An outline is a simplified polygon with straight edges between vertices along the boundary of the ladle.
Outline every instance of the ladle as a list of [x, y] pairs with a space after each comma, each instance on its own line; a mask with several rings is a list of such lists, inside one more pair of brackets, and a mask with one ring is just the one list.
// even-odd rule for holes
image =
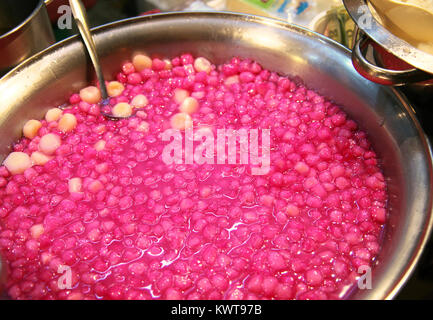
[[[69, 0], [72, 12], [73, 15], [81, 36], [83, 40], [88, 53], [90, 57], [95, 70], [98, 81], [102, 99], [101, 104], [103, 106], [108, 105], [109, 101], [109, 98], [105, 81], [100, 62], [96, 50], [96, 46], [89, 28], [87, 17], [86, 10], [81, 0]], [[128, 118], [131, 116], [124, 117], [120, 116], [116, 116], [110, 113], [106, 113], [101, 110], [101, 114], [105, 117], [112, 120], [118, 120]]]

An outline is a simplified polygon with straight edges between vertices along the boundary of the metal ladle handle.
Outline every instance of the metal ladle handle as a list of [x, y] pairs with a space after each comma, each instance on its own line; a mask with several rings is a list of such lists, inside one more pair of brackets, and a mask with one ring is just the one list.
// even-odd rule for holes
[[432, 75], [426, 72], [416, 69], [416, 68], [404, 70], [393, 70], [379, 67], [369, 62], [365, 57], [363, 51], [370, 39], [362, 32], [360, 32], [359, 37], [356, 42], [352, 51], [352, 63], [354, 67], [362, 76], [371, 81], [379, 84], [386, 85], [398, 86], [425, 81], [433, 79]]
[[97, 53], [96, 48], [87, 20], [86, 10], [83, 4], [80, 0], [68, 0], [71, 7], [74, 18], [84, 42], [90, 57], [95, 70], [96, 74], [100, 87], [102, 99], [105, 100], [108, 98], [108, 95], [104, 77]]

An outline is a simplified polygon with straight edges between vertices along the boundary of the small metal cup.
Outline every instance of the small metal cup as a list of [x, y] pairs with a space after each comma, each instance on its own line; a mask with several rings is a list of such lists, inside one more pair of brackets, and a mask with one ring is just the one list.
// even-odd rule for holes
[[0, 3], [0, 77], [27, 58], [55, 43], [55, 38], [47, 12], [46, 7], [52, 0], [28, 0], [24, 1], [8, 0], [2, 0]]

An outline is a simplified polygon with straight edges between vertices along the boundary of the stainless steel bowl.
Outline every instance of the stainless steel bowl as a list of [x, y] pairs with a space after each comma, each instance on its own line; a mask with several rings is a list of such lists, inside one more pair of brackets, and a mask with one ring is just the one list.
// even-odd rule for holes
[[[170, 57], [185, 52], [203, 56], [216, 63], [222, 63], [234, 56], [248, 57], [256, 60], [266, 68], [303, 80], [307, 85], [337, 103], [368, 132], [374, 147], [380, 157], [389, 188], [389, 219], [384, 233], [383, 246], [372, 274], [372, 290], [355, 290], [349, 297], [355, 299], [386, 299], [393, 298], [411, 274], [427, 241], [432, 225], [432, 157], [429, 145], [411, 107], [394, 89], [377, 85], [363, 78], [352, 66], [350, 52], [342, 46], [320, 35], [301, 28], [278, 21], [265, 18], [237, 14], [196, 12], [154, 15], [124, 20], [95, 29], [95, 36], [106, 78], [110, 79], [124, 59], [128, 59], [135, 50], [144, 50], [151, 54], [158, 53]], [[26, 120], [33, 118], [41, 118], [48, 108], [64, 103], [69, 94], [85, 86], [93, 76], [91, 64], [85, 53], [83, 45], [76, 36], [53, 46], [28, 60], [0, 80], [0, 92], [2, 99], [0, 114], [0, 160], [10, 152], [10, 144], [20, 137], [22, 127]]]

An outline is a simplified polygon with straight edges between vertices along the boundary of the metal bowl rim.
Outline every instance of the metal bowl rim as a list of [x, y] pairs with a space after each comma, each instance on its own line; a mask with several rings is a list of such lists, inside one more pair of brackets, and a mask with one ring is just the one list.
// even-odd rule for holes
[[[339, 43], [318, 33], [303, 27], [275, 19], [255, 15], [251, 15], [234, 12], [192, 11], [185, 11], [183, 12], [171, 12], [159, 13], [129, 18], [116, 21], [92, 28], [93, 34], [103, 33], [112, 28], [143, 20], [159, 19], [172, 16], [181, 18], [186, 17], [197, 16], [202, 18], [208, 16], [223, 18], [238, 18], [250, 22], [255, 22], [281, 28], [306, 36], [311, 37], [324, 43], [332, 46], [341, 51], [350, 59], [351, 51]], [[433, 228], [433, 185], [429, 192], [429, 209], [424, 213], [430, 215], [428, 222], [421, 233], [416, 237], [417, 249], [412, 255], [411, 259], [407, 264], [405, 270], [393, 284], [387, 287], [392, 289], [382, 293], [383, 300], [393, 299], [403, 287], [414, 271], [424, 250]], [[431, 146], [428, 139], [417, 118], [413, 109], [405, 96], [399, 91], [392, 87], [381, 87], [381, 89], [390, 92], [396, 97], [414, 125], [417, 133], [422, 143], [427, 162], [430, 177], [433, 177], [433, 155]], [[15, 74], [24, 70], [26, 66], [35, 62], [47, 54], [74, 42], [79, 41], [79, 35], [74, 35], [54, 44], [26, 60], [6, 74], [4, 77], [0, 78], [0, 85]], [[362, 0], [344, 0], [347, 1], [364, 1]]]

